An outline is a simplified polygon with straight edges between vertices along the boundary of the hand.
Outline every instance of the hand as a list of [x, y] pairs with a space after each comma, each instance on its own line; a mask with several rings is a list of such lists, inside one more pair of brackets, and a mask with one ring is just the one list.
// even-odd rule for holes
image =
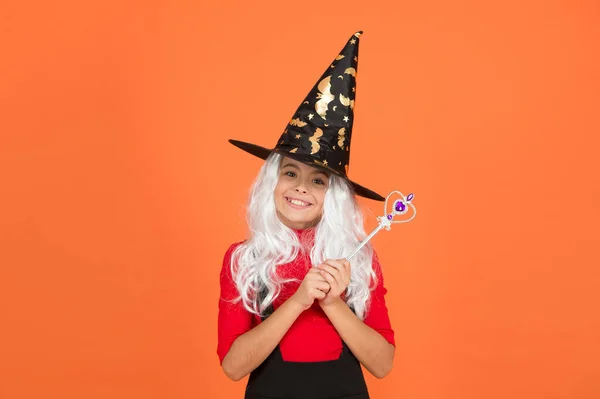
[[321, 274], [319, 269], [312, 267], [305, 276], [297, 291], [290, 297], [290, 300], [294, 301], [302, 306], [302, 309], [305, 310], [311, 307], [315, 299], [323, 299], [330, 290], [330, 285], [327, 281]]
[[340, 296], [344, 294], [350, 282], [351, 270], [350, 262], [345, 259], [336, 259], [338, 260], [328, 259], [324, 263], [317, 266], [317, 268], [322, 276], [329, 284], [331, 288], [325, 297], [319, 300], [320, 306], [326, 306], [341, 299]]

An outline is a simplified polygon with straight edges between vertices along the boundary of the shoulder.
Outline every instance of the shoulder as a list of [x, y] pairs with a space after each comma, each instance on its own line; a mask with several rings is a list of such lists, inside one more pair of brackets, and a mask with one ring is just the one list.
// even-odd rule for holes
[[382, 273], [381, 272], [381, 265], [379, 257], [376, 250], [374, 249], [373, 248], [372, 255], [372, 269], [378, 274]]
[[226, 296], [233, 295], [238, 291], [235, 288], [235, 282], [233, 277], [232, 264], [232, 259], [234, 251], [242, 244], [245, 242], [243, 241], [231, 244], [225, 252], [223, 258], [222, 265], [220, 273], [220, 280], [222, 291], [225, 291]]
[[246, 242], [245, 240], [243, 241], [235, 242], [229, 246], [224, 255], [224, 261], [229, 261], [234, 251], [240, 246]]
[[375, 285], [379, 285], [383, 284], [383, 271], [382, 266], [380, 262], [380, 258], [374, 248], [373, 250], [372, 259], [372, 266], [371, 266], [374, 273], [374, 279], [373, 283], [375, 283]]
[[236, 242], [230, 245], [225, 252], [223, 258], [222, 262], [221, 275], [222, 277], [226, 275], [231, 275], [231, 264], [233, 255], [235, 250], [242, 245], [245, 241], [239, 241], [241, 242]]

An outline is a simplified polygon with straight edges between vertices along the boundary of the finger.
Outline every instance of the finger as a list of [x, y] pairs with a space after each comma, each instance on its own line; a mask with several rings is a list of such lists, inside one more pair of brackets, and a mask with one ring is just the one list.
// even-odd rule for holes
[[350, 275], [350, 274], [344, 263], [348, 261], [344, 260], [336, 260], [330, 259], [325, 261], [325, 264], [327, 264], [334, 267], [339, 271], [342, 276], [346, 275]]
[[331, 287], [329, 283], [325, 280], [322, 281], [313, 281], [309, 286], [309, 288], [315, 288], [322, 291], [328, 293]]
[[340, 282], [344, 281], [343, 280], [343, 276], [339, 269], [336, 268], [328, 264], [321, 264], [323, 265], [319, 265], [319, 268], [324, 271], [331, 275], [337, 280]]
[[[320, 268], [323, 269], [323, 275], [330, 283], [335, 285], [336, 289], [346, 288], [350, 283], [350, 276], [346, 273], [341, 273], [336, 269], [328, 265], [320, 265]], [[333, 282], [327, 278], [328, 275], [336, 281]]]
[[318, 290], [314, 290], [313, 295], [316, 299], [323, 299], [325, 298], [327, 294], [325, 292]]
[[339, 261], [343, 264], [345, 271], [345, 273], [344, 280], [346, 284], [349, 284], [351, 279], [352, 274], [351, 273], [351, 266], [350, 261], [346, 260], [347, 259], [343, 259]]
[[342, 262], [339, 260], [332, 259], [328, 259], [323, 262], [324, 264], [328, 264], [336, 268], [341, 271], [342, 270], [344, 270], [344, 266]]
[[343, 276], [343, 279], [348, 285], [351, 277], [351, 267], [350, 262], [346, 259], [337, 259], [332, 262], [338, 270], [340, 270], [341, 275]]
[[351, 265], [349, 260], [345, 259], [340, 259], [337, 261], [341, 263], [348, 274], [349, 275], [350, 275], [351, 269]]
[[331, 286], [337, 287], [338, 285], [338, 284], [335, 278], [329, 273], [325, 271], [321, 271], [322, 275], [330, 285]]
[[320, 269], [316, 267], [314, 267], [308, 272], [306, 277], [305, 278], [310, 281], [326, 281], [322, 275]]

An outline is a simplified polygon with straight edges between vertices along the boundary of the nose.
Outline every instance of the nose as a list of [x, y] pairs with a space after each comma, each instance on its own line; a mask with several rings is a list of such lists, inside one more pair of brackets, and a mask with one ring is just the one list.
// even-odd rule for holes
[[295, 187], [295, 191], [296, 191], [303, 194], [307, 194], [307, 190], [305, 189], [303, 185], [302, 185]]

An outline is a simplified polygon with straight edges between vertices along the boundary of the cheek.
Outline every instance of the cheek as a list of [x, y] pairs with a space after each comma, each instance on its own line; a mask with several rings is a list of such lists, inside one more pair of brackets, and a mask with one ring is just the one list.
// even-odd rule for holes
[[280, 179], [280, 180], [276, 186], [274, 192], [274, 201], [280, 211], [279, 207], [280, 208], [282, 208], [285, 201], [284, 197], [289, 190], [289, 183]]
[[282, 195], [286, 190], [286, 183], [280, 178], [276, 186], [274, 191], [277, 196], [277, 194]]
[[321, 213], [323, 209], [323, 206], [325, 194], [325, 190], [322, 190], [322, 192], [316, 193], [314, 196], [317, 204], [319, 204], [315, 207], [315, 211], [319, 213]]
[[320, 213], [323, 209], [323, 203], [321, 200], [316, 208], [319, 210]]
[[315, 193], [315, 197], [320, 205], [322, 206], [323, 202], [324, 202], [325, 196], [327, 189], [326, 187], [323, 187]]

